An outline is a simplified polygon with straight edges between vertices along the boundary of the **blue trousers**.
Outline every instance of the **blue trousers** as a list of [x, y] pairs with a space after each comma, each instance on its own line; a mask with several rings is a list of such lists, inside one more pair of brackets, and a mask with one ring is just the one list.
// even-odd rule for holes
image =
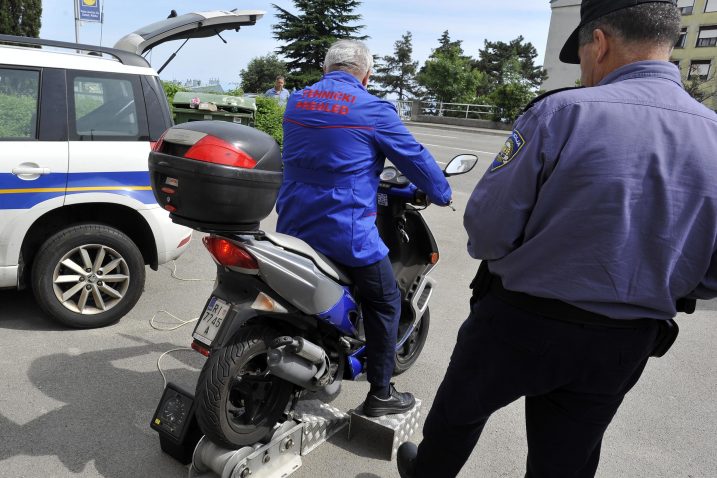
[[588, 478], [594, 476], [599, 462], [602, 437], [626, 394], [638, 380], [655, 345], [659, 326], [657, 321], [625, 329], [576, 324], [548, 318], [519, 309], [489, 293], [474, 305], [470, 315], [461, 327], [448, 369], [424, 425], [424, 440], [419, 444], [415, 477], [455, 477], [469, 457], [492, 413], [524, 396], [528, 449], [526, 478]]
[[381, 261], [362, 267], [344, 267], [346, 273], [352, 280], [357, 289], [363, 315], [366, 340], [367, 372], [367, 379], [374, 387], [389, 387], [394, 368], [398, 328], [401, 311], [401, 297], [389, 258], [385, 257]]

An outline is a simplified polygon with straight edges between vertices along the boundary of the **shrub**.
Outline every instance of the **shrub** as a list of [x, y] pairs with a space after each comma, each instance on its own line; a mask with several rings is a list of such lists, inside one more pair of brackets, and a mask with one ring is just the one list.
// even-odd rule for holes
[[254, 127], [272, 136], [278, 142], [280, 146], [283, 145], [283, 118], [285, 107], [280, 105], [275, 99], [261, 96], [257, 96], [256, 101], [257, 109]]
[[3, 113], [0, 116], [0, 137], [5, 138], [29, 138], [34, 134], [35, 126], [33, 123], [36, 119], [35, 113], [37, 109], [37, 98], [33, 96], [0, 94], [0, 107]]

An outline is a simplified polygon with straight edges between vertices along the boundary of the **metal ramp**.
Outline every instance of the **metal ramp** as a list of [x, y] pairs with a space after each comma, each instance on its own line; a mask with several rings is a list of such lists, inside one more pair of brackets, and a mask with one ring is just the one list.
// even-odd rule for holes
[[361, 404], [347, 414], [319, 400], [300, 401], [293, 413], [293, 419], [287, 420], [277, 428], [269, 442], [265, 444], [261, 443], [236, 450], [223, 449], [203, 437], [196, 446], [188, 478], [286, 478], [302, 466], [302, 457], [307, 455], [335, 434], [350, 424], [349, 439], [367, 442], [382, 459], [393, 460], [399, 445], [410, 438], [418, 429], [421, 410], [421, 401], [417, 399], [415, 407], [407, 413], [375, 418], [363, 416]]
[[235, 450], [228, 450], [220, 447], [203, 437], [196, 446], [188, 478], [284, 478], [296, 471], [302, 464], [301, 458], [315, 449], [333, 435], [347, 426], [349, 422], [349, 415], [319, 400], [300, 401], [293, 413], [294, 418], [286, 421], [277, 428], [267, 444], [260, 443]]

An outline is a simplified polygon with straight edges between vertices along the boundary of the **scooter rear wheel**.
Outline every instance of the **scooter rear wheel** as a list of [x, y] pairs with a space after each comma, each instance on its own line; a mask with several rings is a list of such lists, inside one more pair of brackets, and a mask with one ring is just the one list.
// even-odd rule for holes
[[428, 334], [430, 323], [430, 312], [427, 308], [415, 329], [405, 342], [401, 348], [397, 349], [393, 375], [398, 375], [409, 369], [417, 360], [425, 344]]
[[222, 348], [213, 352], [201, 371], [196, 390], [197, 409], [196, 416], [202, 432], [214, 443], [229, 448], [252, 445], [269, 437], [274, 426], [281, 417], [291, 399], [294, 385], [268, 373], [267, 360], [268, 344], [280, 334], [268, 327], [258, 326], [249, 326], [240, 330], [229, 344]]

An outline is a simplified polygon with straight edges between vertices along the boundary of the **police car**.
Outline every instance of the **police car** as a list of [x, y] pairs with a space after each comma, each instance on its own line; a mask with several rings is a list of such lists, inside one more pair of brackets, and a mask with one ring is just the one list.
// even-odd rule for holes
[[256, 11], [194, 13], [168, 18], [127, 35], [111, 48], [0, 35], [0, 261], [0, 288], [31, 288], [42, 310], [69, 327], [90, 328], [112, 324], [132, 309], [143, 291], [146, 264], [153, 268], [180, 256], [191, 239], [191, 230], [171, 223], [167, 212], [156, 203], [151, 190], [147, 159], [152, 145], [172, 123], [169, 107], [158, 75], [141, 55], [158, 44], [171, 40], [217, 35], [224, 30], [254, 24], [264, 13]]

